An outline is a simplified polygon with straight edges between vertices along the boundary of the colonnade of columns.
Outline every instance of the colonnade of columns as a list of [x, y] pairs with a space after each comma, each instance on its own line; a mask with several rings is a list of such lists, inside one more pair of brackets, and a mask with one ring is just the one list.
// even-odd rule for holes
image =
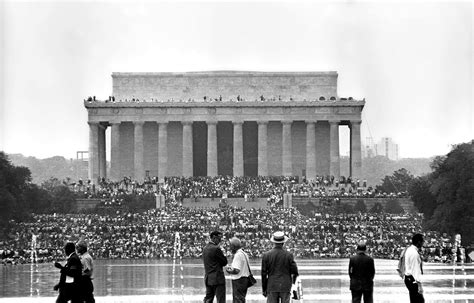
[[[95, 122], [89, 122], [89, 179], [95, 182], [100, 178], [106, 177], [106, 170], [105, 125]], [[182, 121], [182, 176], [193, 176], [193, 134], [192, 121]], [[134, 179], [143, 180], [145, 176], [144, 157], [144, 136], [143, 129], [144, 121], [134, 122]], [[351, 133], [350, 148], [351, 159], [350, 164], [350, 174], [354, 177], [361, 177], [361, 153], [360, 130], [361, 121], [351, 121], [350, 126]], [[233, 176], [244, 176], [243, 135], [243, 121], [233, 121]], [[217, 147], [217, 121], [207, 121], [207, 176], [217, 176], [218, 172]], [[329, 172], [338, 179], [340, 175], [339, 136], [340, 120], [330, 120], [329, 139], [330, 144], [329, 149], [330, 155]], [[316, 121], [306, 121], [306, 173], [307, 177], [316, 176]], [[291, 132], [293, 120], [282, 121], [282, 170], [281, 175], [292, 176], [292, 137]], [[268, 121], [258, 121], [258, 176], [268, 176]], [[161, 179], [167, 176], [168, 154], [167, 140], [168, 136], [168, 122], [158, 122], [158, 178]], [[111, 179], [121, 179], [120, 172], [120, 123], [111, 122]], [[278, 161], [276, 158], [270, 161]]]

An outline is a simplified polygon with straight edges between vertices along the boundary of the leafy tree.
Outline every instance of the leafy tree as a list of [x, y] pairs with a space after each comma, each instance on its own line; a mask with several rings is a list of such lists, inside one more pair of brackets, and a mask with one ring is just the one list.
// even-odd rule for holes
[[29, 170], [25, 167], [19, 167], [12, 165], [8, 158], [4, 152], [0, 152], [0, 227], [4, 228], [7, 227], [10, 220], [20, 220], [28, 218], [28, 214], [25, 203], [24, 191], [30, 186], [31, 178]]
[[33, 213], [47, 213], [51, 211], [52, 198], [50, 194], [44, 189], [40, 187], [35, 184], [31, 184], [29, 188], [26, 190], [24, 194], [27, 207], [28, 210]]
[[374, 203], [374, 204], [370, 210], [370, 213], [382, 213], [383, 211], [383, 206], [378, 202]]
[[64, 184], [58, 179], [53, 177], [42, 183], [41, 188], [49, 194], [50, 198], [49, 203], [44, 203], [45, 209], [42, 209], [42, 211], [54, 212], [63, 213], [67, 213], [73, 211], [75, 202], [75, 196], [73, 192]]
[[409, 187], [409, 193], [413, 202], [415, 207], [417, 208], [419, 212], [423, 213], [426, 219], [430, 219], [431, 218], [436, 207], [436, 200], [434, 195], [430, 191], [430, 187], [432, 186], [432, 182], [429, 175], [419, 177], [415, 178]]
[[360, 212], [364, 213], [368, 210], [367, 209], [366, 205], [363, 199], [358, 199], [354, 207], [354, 211], [356, 212]]
[[408, 191], [409, 186], [414, 179], [414, 177], [409, 171], [404, 168], [401, 168], [393, 173], [391, 176], [385, 176], [382, 180], [382, 184], [376, 187], [378, 191], [389, 193], [393, 193], [404, 192]]
[[41, 185], [41, 188], [49, 192], [53, 192], [54, 190], [64, 184], [57, 178], [55, 177], [50, 177], [49, 179], [44, 181]]
[[398, 200], [399, 199], [389, 199], [386, 204], [385, 207], [385, 212], [393, 214], [399, 214], [404, 212], [404, 210], [403, 208]]
[[460, 233], [467, 243], [474, 243], [474, 207], [473, 203], [474, 199], [474, 140], [469, 143], [465, 143], [454, 146], [450, 153], [443, 157], [436, 158], [432, 164], [433, 172], [431, 175], [432, 184], [430, 190], [436, 200], [436, 206], [431, 217], [425, 225], [429, 228], [451, 234]]

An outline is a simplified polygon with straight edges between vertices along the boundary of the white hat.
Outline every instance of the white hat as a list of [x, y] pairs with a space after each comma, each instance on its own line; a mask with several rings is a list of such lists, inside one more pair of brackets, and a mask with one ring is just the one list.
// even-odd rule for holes
[[286, 237], [282, 231], [279, 231], [275, 232], [270, 240], [271, 242], [276, 243], [285, 243], [289, 238], [287, 236]]

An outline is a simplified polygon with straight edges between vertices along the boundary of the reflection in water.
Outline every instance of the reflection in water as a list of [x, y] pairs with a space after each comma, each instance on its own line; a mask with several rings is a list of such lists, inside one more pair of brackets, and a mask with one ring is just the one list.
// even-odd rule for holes
[[[186, 259], [176, 262], [175, 266], [176, 284], [173, 288], [173, 261], [169, 260], [96, 260], [94, 274], [95, 297], [116, 296], [174, 295], [177, 300], [191, 296], [197, 301], [201, 301], [205, 291], [203, 279], [204, 269], [201, 260], [190, 260]], [[58, 294], [53, 289], [59, 278], [59, 271], [55, 269], [52, 263], [47, 264], [6, 266], [0, 267], [0, 297], [54, 297]], [[349, 279], [347, 272], [348, 260], [334, 259], [336, 260], [297, 260], [303, 285], [304, 297], [310, 302], [314, 298], [329, 296], [334, 296], [350, 298]], [[425, 298], [448, 297], [448, 301], [465, 302], [467, 298], [474, 300], [474, 266], [470, 264], [463, 265], [431, 264], [424, 264]], [[396, 271], [397, 260], [376, 260], [376, 269], [374, 297], [395, 297], [404, 298], [408, 296], [407, 290]], [[257, 286], [249, 288], [249, 296], [262, 301], [260, 279], [260, 260], [252, 260], [251, 268], [258, 281]], [[230, 299], [231, 287], [230, 280], [227, 280], [227, 292]]]

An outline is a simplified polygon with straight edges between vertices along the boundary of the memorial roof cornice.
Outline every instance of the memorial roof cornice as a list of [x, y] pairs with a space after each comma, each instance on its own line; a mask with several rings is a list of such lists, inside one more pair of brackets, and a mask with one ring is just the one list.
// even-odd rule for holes
[[243, 76], [266, 77], [296, 76], [312, 76], [310, 77], [322, 76], [326, 77], [328, 76], [337, 77], [338, 75], [337, 71], [331, 71], [307, 72], [309, 71], [302, 72], [292, 72], [282, 71], [278, 72], [250, 71], [236, 71], [231, 70], [227, 71], [206, 71], [184, 72], [113, 72], [111, 77], [131, 77], [135, 76], [144, 77], [217, 77], [215, 76], [224, 77], [239, 77]]
[[281, 102], [277, 101], [259, 102], [249, 102], [241, 101], [237, 102], [229, 101], [207, 102], [185, 102], [181, 101], [173, 102], [116, 102], [94, 101], [84, 101], [84, 106], [87, 108], [161, 108], [192, 108], [223, 107], [257, 107], [255, 108], [264, 107], [363, 107], [365, 106], [365, 100], [339, 101], [286, 101]]

